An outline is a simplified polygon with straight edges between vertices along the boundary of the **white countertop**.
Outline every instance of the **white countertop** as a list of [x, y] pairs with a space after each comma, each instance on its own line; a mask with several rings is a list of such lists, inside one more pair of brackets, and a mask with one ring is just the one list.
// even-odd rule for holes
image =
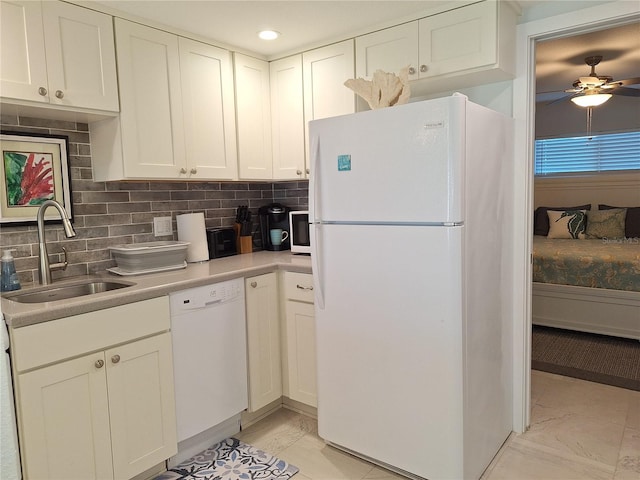
[[[309, 255], [292, 255], [290, 251], [280, 252], [261, 251], [256, 253], [239, 255], [197, 263], [189, 264], [184, 269], [167, 272], [134, 276], [120, 276], [107, 272], [90, 278], [115, 279], [136, 283], [132, 286], [111, 291], [51, 302], [28, 304], [15, 302], [2, 298], [0, 305], [7, 324], [11, 327], [16, 328], [34, 324], [156, 297], [188, 288], [210, 284], [234, 278], [257, 275], [278, 269], [307, 273], [311, 273], [311, 261]], [[85, 277], [69, 277], [68, 279], [58, 280], [53, 284], [62, 284]], [[39, 285], [33, 285], [23, 288], [24, 292]]]

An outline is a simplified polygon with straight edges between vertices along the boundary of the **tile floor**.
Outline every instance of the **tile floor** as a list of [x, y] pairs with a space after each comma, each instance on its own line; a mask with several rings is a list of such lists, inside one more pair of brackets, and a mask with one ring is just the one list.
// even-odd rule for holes
[[[526, 433], [510, 437], [483, 476], [481, 480], [640, 480], [640, 392], [632, 391], [541, 372], [532, 371], [532, 415], [531, 428]], [[301, 468], [293, 480], [400, 480], [404, 478], [326, 445], [317, 435], [317, 424], [314, 419], [288, 410], [282, 409], [242, 431], [238, 436], [242, 440], [277, 456]]]

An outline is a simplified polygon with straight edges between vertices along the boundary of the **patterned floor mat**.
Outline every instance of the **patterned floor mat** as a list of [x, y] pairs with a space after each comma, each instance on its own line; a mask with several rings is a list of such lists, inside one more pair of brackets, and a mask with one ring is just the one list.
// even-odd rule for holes
[[230, 437], [155, 478], [154, 480], [285, 480], [290, 478], [298, 472], [298, 468], [263, 451], [242, 442], [237, 439]]

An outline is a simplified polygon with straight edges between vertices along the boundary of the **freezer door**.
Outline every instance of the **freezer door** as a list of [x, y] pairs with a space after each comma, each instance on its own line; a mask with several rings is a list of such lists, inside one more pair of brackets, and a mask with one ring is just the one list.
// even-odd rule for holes
[[343, 222], [377, 222], [426, 223], [459, 222], [463, 220], [463, 180], [466, 96], [455, 96], [310, 122], [310, 152], [312, 168], [310, 180], [310, 208], [312, 221]]
[[[318, 363], [318, 411], [319, 433], [325, 440], [425, 478], [462, 478], [462, 414], [463, 410], [461, 276], [460, 256], [463, 227], [339, 225], [314, 225], [313, 246], [317, 259], [313, 274], [316, 298], [317, 359]], [[394, 253], [381, 255], [381, 251]]]

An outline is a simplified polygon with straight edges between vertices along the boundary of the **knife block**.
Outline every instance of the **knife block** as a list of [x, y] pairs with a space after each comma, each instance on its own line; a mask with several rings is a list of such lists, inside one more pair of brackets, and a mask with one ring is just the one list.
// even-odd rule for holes
[[236, 234], [236, 244], [238, 253], [242, 254], [247, 253], [252, 253], [253, 240], [252, 236], [240, 236], [241, 228], [241, 224], [235, 223], [233, 227]]

